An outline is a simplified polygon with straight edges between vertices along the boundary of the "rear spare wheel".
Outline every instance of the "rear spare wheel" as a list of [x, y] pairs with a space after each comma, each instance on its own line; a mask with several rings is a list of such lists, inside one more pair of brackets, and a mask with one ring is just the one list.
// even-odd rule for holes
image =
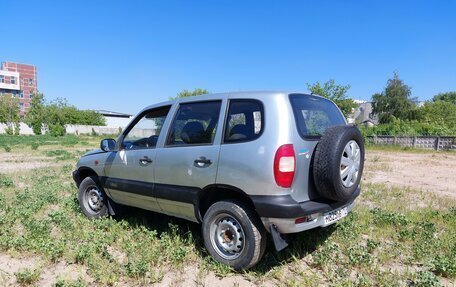
[[327, 129], [316, 147], [313, 164], [313, 177], [316, 188], [321, 195], [326, 198], [338, 201], [345, 201], [351, 198], [358, 186], [361, 178], [364, 164], [364, 146], [362, 136], [358, 128], [354, 126], [344, 125], [342, 126], [335, 126]]

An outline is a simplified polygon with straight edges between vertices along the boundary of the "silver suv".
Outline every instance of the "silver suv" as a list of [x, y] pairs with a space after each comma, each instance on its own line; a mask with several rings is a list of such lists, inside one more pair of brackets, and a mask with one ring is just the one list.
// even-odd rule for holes
[[356, 127], [348, 125], [340, 111], [334, 103], [322, 97], [298, 93], [270, 92], [248, 92], [205, 95], [179, 99], [150, 106], [141, 111], [122, 132], [117, 140], [103, 139], [99, 149], [86, 153], [79, 161], [73, 177], [79, 189], [78, 200], [83, 213], [91, 218], [113, 215], [124, 204], [202, 223], [202, 233], [207, 251], [218, 261], [229, 265], [238, 270], [250, 268], [260, 260], [265, 250], [268, 233], [278, 251], [288, 246], [282, 234], [295, 233], [332, 224], [348, 214], [353, 208], [355, 199], [360, 193], [359, 184], [363, 169], [364, 151], [362, 136]]

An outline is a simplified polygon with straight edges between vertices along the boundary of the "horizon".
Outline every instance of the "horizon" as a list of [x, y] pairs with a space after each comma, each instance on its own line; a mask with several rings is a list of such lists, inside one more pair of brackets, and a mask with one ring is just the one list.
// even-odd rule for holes
[[397, 3], [391, 1], [369, 4], [358, 2], [342, 3], [331, 1], [324, 3], [311, 3], [289, 2], [285, 3], [262, 2], [260, 6], [253, 3], [214, 3], [207, 2], [189, 3], [173, 1], [165, 3], [133, 2], [96, 2], [59, 3], [46, 1], [42, 2], [9, 2], [2, 5], [5, 11], [21, 11], [21, 20], [1, 27], [0, 61], [31, 64], [37, 67], [38, 89], [47, 99], [66, 98], [69, 103], [81, 109], [104, 110], [135, 114], [145, 106], [166, 100], [184, 89], [205, 88], [212, 93], [259, 90], [290, 90], [308, 92], [306, 84], [334, 79], [337, 84], [352, 86], [346, 95], [353, 99], [369, 101], [374, 93], [382, 92], [388, 81], [396, 70], [401, 79], [412, 88], [412, 96], [421, 101], [429, 100], [436, 94], [456, 90], [456, 24], [451, 20], [456, 4], [450, 1], [436, 3], [406, 1]]

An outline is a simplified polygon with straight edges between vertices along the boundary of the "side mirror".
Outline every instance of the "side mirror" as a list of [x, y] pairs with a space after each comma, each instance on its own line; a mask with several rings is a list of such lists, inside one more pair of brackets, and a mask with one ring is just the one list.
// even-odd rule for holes
[[115, 150], [116, 145], [116, 141], [113, 139], [103, 139], [100, 144], [100, 149], [101, 149], [106, 152]]

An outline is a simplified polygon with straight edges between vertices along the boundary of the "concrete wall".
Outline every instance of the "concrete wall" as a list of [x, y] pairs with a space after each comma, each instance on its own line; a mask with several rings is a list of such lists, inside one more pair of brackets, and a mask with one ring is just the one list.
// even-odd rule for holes
[[106, 126], [110, 127], [114, 127], [119, 128], [119, 127], [123, 128], [127, 126], [130, 122], [132, 119], [133, 118], [128, 118], [112, 117], [104, 116], [106, 122]]
[[436, 136], [378, 136], [366, 136], [366, 142], [375, 144], [384, 145], [397, 145], [403, 147], [408, 147], [428, 149], [441, 150], [456, 150], [456, 137]]
[[90, 134], [94, 132], [101, 135], [103, 134], [108, 135], [118, 135], [120, 132], [119, 127], [98, 126], [84, 125], [67, 125], [66, 128], [66, 133], [69, 134]]
[[[20, 125], [20, 134], [23, 135], [32, 135], [34, 134], [32, 128], [29, 128], [26, 124], [21, 122]], [[3, 124], [0, 124], [0, 134], [5, 134], [6, 132], [7, 125]]]
[[[66, 125], [66, 134], [91, 134], [93, 130], [98, 134], [115, 135], [119, 135], [119, 127], [98, 126], [80, 125]], [[32, 128], [28, 127], [26, 124], [21, 122], [20, 125], [20, 135], [34, 135]], [[0, 124], [0, 134], [5, 134], [7, 126], [4, 124]], [[43, 128], [42, 132], [44, 135], [45, 131]]]

